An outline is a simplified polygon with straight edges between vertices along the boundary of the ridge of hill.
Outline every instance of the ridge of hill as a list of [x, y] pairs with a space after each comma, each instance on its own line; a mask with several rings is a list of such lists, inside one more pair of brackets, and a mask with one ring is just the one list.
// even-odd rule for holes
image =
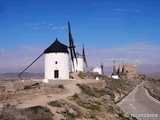
[[[22, 81], [6, 82], [1, 82], [0, 87], [0, 118], [5, 117], [9, 120], [17, 120], [21, 119], [28, 120], [28, 118], [32, 119], [36, 119], [38, 118], [52, 120], [54, 119], [59, 120], [64, 119], [81, 120], [79, 119], [88, 120], [92, 119], [99, 120], [132, 120], [133, 118], [128, 117], [124, 116], [123, 111], [115, 104], [119, 101], [135, 88], [137, 84], [141, 83], [141, 80], [137, 79], [129, 79], [117, 80], [95, 73], [85, 73], [81, 72], [73, 75], [79, 75], [73, 80], [53, 80], [49, 81], [49, 84], [45, 84], [41, 81], [34, 81], [26, 80]], [[95, 80], [96, 77], [99, 77], [99, 80]]]
[[[0, 81], [14, 81], [19, 79], [19, 73], [7, 72], [9, 73], [1, 73], [0, 76]], [[21, 75], [22, 79], [26, 80], [27, 79], [43, 79], [44, 77], [44, 73], [33, 73], [25, 72]]]
[[160, 80], [160, 72], [156, 72], [154, 73], [148, 73], [147, 76], [149, 78], [159, 78]]

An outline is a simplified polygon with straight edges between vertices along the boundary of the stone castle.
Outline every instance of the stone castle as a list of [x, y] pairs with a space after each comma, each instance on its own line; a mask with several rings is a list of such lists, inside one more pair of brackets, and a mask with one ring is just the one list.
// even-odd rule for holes
[[136, 68], [136, 66], [135, 65], [127, 64], [121, 64], [117, 66], [114, 66], [114, 71], [118, 73], [119, 74], [124, 75], [128, 78], [132, 78], [140, 76], [139, 75], [139, 73], [137, 73]]

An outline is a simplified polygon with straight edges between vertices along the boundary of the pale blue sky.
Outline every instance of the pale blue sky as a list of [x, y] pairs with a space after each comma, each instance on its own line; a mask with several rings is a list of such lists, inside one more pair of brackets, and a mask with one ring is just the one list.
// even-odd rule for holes
[[[89, 49], [87, 53], [88, 55], [90, 50], [98, 49], [113, 50], [122, 46], [132, 46], [135, 44], [145, 44], [145, 46], [151, 45], [153, 49], [154, 48], [159, 49], [160, 43], [160, 0], [0, 0], [0, 56], [1, 64], [12, 64], [16, 63], [17, 59], [15, 58], [11, 58], [14, 60], [7, 63], [9, 57], [5, 56], [6, 52], [15, 54], [19, 51], [23, 51], [22, 47], [27, 46], [35, 47], [43, 46], [39, 52], [39, 54], [57, 38], [64, 44], [68, 45], [68, 35], [67, 22], [70, 21], [72, 34], [76, 46], [80, 48], [83, 42], [88, 50]], [[118, 57], [116, 56], [112, 56], [112, 58], [106, 58], [111, 59]], [[33, 56], [33, 61], [36, 57], [38, 56]], [[23, 67], [20, 63], [18, 67]], [[91, 57], [89, 62], [93, 63], [92, 62]], [[155, 61], [159, 60], [159, 56]], [[133, 51], [137, 49], [134, 47]], [[149, 52], [155, 52], [155, 50]], [[103, 61], [101, 59], [99, 62]]]

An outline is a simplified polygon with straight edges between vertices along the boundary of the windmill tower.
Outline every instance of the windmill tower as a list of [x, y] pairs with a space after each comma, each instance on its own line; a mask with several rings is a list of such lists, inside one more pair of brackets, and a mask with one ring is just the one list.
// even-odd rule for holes
[[104, 73], [103, 64], [101, 63], [102, 64], [98, 65], [92, 69], [93, 72], [97, 72], [99, 74], [103, 75]]
[[67, 48], [68, 48], [67, 46], [59, 42], [57, 38], [54, 43], [45, 50], [44, 52], [45, 58], [44, 56], [45, 75], [45, 79], [53, 79], [51, 80], [60, 79], [69, 79], [69, 57], [68, 53], [69, 53]]
[[113, 65], [113, 72], [111, 76], [113, 79], [119, 79], [119, 77], [116, 71], [116, 69], [115, 62], [116, 62], [114, 58]]
[[98, 64], [97, 66], [93, 68], [93, 72], [97, 72], [98, 74], [102, 74], [102, 70], [100, 66]]
[[76, 58], [73, 59], [73, 61], [75, 66], [74, 68], [72, 64], [72, 72], [75, 72], [84, 71], [84, 64], [85, 64], [87, 68], [88, 66], [85, 55], [84, 46], [83, 44], [83, 48], [82, 55], [80, 53], [76, 52]]
[[[69, 37], [69, 47], [61, 43], [56, 39], [54, 43], [44, 51], [45, 57], [45, 79], [69, 79], [69, 55], [68, 48], [70, 49], [71, 61], [72, 59], [72, 62], [74, 57], [77, 61], [76, 53], [75, 52], [75, 48], [73, 40], [71, 33], [70, 27], [70, 23], [68, 21]], [[74, 64], [73, 65], [74, 67]]]
[[49, 80], [62, 79], [69, 79], [69, 58], [68, 54], [69, 54], [68, 50], [68, 46], [65, 45], [59, 42], [57, 38], [54, 43], [45, 50], [44, 51], [39, 57], [35, 60], [26, 68], [22, 71], [19, 75], [20, 80], [22, 80], [21, 75], [32, 65], [43, 55], [44, 55], [44, 58], [45, 80]]
[[57, 38], [54, 43], [45, 50], [44, 51], [40, 56], [36, 59], [27, 67], [19, 74], [19, 79], [22, 80], [21, 75], [30, 67], [44, 54], [45, 58], [44, 62], [45, 70], [45, 79], [47, 83], [50, 78], [50, 80], [63, 79], [69, 79], [69, 55], [68, 48], [70, 49], [70, 53], [73, 66], [74, 68], [75, 66], [75, 65], [73, 61], [74, 57], [75, 58], [77, 63], [77, 56], [76, 58], [75, 48], [73, 40], [71, 33], [70, 27], [70, 23], [68, 21], [69, 37], [69, 47], [59, 42]]
[[73, 58], [73, 61], [75, 66], [73, 68], [73, 63], [72, 66], [72, 72], [76, 72], [83, 71], [83, 57], [80, 53], [76, 52], [76, 57], [78, 58]]

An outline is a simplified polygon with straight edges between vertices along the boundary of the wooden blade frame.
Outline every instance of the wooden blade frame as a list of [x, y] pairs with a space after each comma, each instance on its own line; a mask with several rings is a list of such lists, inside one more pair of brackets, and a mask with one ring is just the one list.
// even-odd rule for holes
[[87, 68], [88, 66], [85, 54], [84, 45], [83, 43], [83, 49], [82, 53], [83, 57], [83, 60], [86, 66]]
[[69, 47], [70, 51], [71, 59], [73, 66], [74, 70], [75, 69], [74, 60], [73, 59], [75, 58], [77, 63], [78, 63], [76, 55], [74, 43], [73, 38], [71, 33], [70, 24], [68, 21], [68, 26], [69, 34], [68, 32], [69, 38]]

